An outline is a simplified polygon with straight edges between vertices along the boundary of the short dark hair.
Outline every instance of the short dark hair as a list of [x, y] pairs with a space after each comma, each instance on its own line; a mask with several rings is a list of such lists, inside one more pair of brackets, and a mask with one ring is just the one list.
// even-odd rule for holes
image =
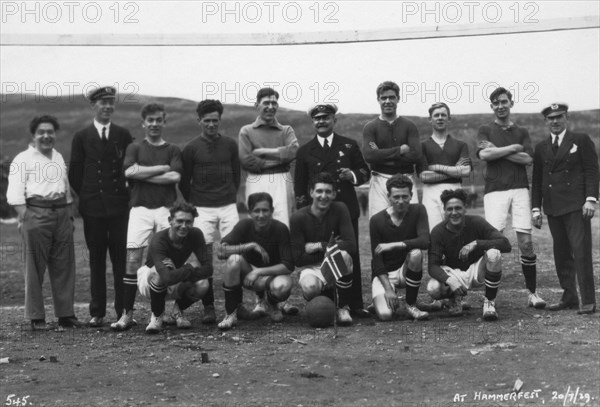
[[252, 211], [253, 209], [259, 202], [266, 201], [269, 203], [271, 209], [275, 208], [274, 207], [273, 204], [273, 200], [272, 196], [268, 193], [264, 192], [257, 192], [259, 193], [254, 193], [249, 195], [247, 201], [247, 203], [249, 211]]
[[315, 187], [317, 183], [321, 183], [328, 184], [332, 185], [335, 190], [336, 184], [336, 182], [334, 178], [330, 173], [326, 172], [321, 172], [317, 174], [311, 179], [311, 181], [309, 186], [310, 190], [314, 190]]
[[376, 93], [378, 98], [384, 92], [389, 90], [393, 90], [398, 98], [399, 98], [400, 94], [399, 96], [400, 91], [399, 87], [395, 82], [389, 81], [384, 81], [377, 86]]
[[431, 119], [433, 111], [440, 108], [444, 108], [447, 110], [448, 116], [449, 118], [450, 116], [450, 109], [448, 105], [446, 103], [442, 102], [438, 102], [431, 105], [431, 106], [428, 110], [429, 116]]
[[512, 93], [508, 90], [503, 87], [499, 87], [493, 91], [490, 95], [490, 102], [494, 103], [493, 102], [498, 99], [499, 95], [506, 94], [508, 98], [512, 101]]
[[177, 212], [183, 212], [191, 214], [195, 218], [199, 215], [195, 206], [184, 201], [176, 201], [169, 209], [170, 217], [173, 218]]
[[196, 110], [198, 118], [202, 118], [206, 114], [214, 112], [218, 112], [220, 118], [222, 116], [224, 109], [222, 103], [218, 100], [207, 99], [202, 101], [198, 103]]
[[46, 114], [41, 116], [37, 116], [32, 119], [30, 123], [29, 128], [31, 134], [34, 135], [39, 125], [43, 123], [48, 123], [52, 124], [55, 132], [59, 130], [60, 126], [56, 117], [49, 115]]
[[461, 200], [466, 206], [468, 196], [466, 192], [462, 189], [457, 189], [453, 190], [444, 190], [440, 196], [440, 198], [443, 204], [444, 208], [449, 200], [450, 200], [454, 198]]
[[274, 95], [278, 100], [279, 98], [279, 94], [276, 90], [266, 87], [268, 88], [262, 88], [257, 92], [256, 101], [257, 105], [259, 103], [261, 99], [265, 97]]
[[163, 117], [166, 117], [167, 113], [166, 115], [165, 106], [161, 103], [153, 102], [145, 105], [143, 107], [141, 111], [141, 115], [142, 119], [144, 119], [149, 115], [159, 112], [163, 113]]
[[386, 188], [389, 194], [392, 188], [409, 188], [412, 194], [413, 183], [411, 179], [405, 174], [398, 173], [389, 178], [386, 183]]

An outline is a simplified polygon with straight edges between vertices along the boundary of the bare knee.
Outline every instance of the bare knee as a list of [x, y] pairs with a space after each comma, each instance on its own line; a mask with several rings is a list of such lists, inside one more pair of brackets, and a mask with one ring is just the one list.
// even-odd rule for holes
[[290, 277], [286, 275], [287, 276], [277, 276], [273, 279], [269, 285], [269, 290], [271, 294], [282, 301], [288, 298], [290, 294], [292, 286], [292, 281]]
[[198, 281], [194, 283], [194, 285], [187, 290], [186, 293], [187, 296], [197, 301], [205, 296], [209, 289], [210, 284], [208, 279], [204, 279]]
[[418, 249], [413, 249], [408, 253], [407, 260], [407, 265], [410, 270], [415, 271], [421, 271], [422, 267], [422, 251]]
[[427, 286], [427, 291], [432, 298], [435, 299], [439, 299], [446, 298], [447, 294], [444, 289], [444, 284], [437, 280], [432, 278], [428, 281]]
[[373, 304], [375, 309], [375, 313], [378, 319], [382, 321], [390, 321], [393, 317], [393, 311], [389, 307], [383, 295], [379, 295], [373, 299]]
[[502, 267], [502, 259], [501, 252], [497, 249], [490, 249], [485, 252], [485, 258], [486, 268], [488, 272], [494, 273], [498, 274], [501, 273]]
[[300, 281], [300, 285], [304, 298], [308, 301], [320, 295], [322, 290], [322, 283], [317, 279], [311, 276], [307, 276]]

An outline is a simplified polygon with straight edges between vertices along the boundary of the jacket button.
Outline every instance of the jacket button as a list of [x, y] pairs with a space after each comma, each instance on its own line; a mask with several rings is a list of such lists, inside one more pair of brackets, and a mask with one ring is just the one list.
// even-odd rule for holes
[[552, 186], [550, 183], [549, 185], [550, 189]]

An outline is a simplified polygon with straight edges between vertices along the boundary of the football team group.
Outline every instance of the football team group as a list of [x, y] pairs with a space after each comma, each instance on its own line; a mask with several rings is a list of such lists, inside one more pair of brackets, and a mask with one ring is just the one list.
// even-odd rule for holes
[[[399, 87], [395, 82], [383, 82], [375, 90], [382, 114], [365, 124], [361, 149], [355, 140], [335, 133], [337, 105], [322, 103], [308, 110], [316, 135], [300, 147], [292, 127], [276, 120], [279, 94], [272, 88], [259, 89], [256, 98], [257, 120], [240, 128], [238, 141], [218, 133], [225, 107], [217, 100], [203, 100], [196, 105], [199, 134], [182, 149], [162, 138], [168, 117], [164, 104], [147, 103], [140, 112], [145, 138], [135, 144], [129, 130], [112, 123], [117, 90], [110, 86], [93, 89], [88, 96], [94, 116], [92, 124], [74, 134], [68, 168], [61, 154], [53, 149], [60, 122], [50, 114], [36, 117], [30, 122], [31, 145], [13, 159], [10, 169], [7, 199], [17, 212], [24, 249], [25, 315], [34, 330], [48, 329], [42, 290], [44, 275], [48, 269], [58, 329], [81, 325], [74, 312], [76, 263], [73, 236], [72, 189], [77, 195], [89, 257], [91, 295], [89, 327], [103, 327], [107, 307], [106, 260], [108, 251], [112, 265], [116, 319], [109, 328], [121, 332], [135, 326], [134, 308], [137, 292], [150, 299], [151, 313], [145, 332], [158, 334], [166, 323], [182, 328], [193, 327], [183, 312], [197, 301], [203, 302], [202, 324], [217, 323], [213, 282], [213, 255], [226, 261], [220, 278], [225, 299], [224, 316], [216, 326], [224, 331], [237, 325], [239, 320], [268, 316], [276, 323], [300, 310], [288, 300], [294, 284], [291, 274], [297, 270], [299, 290], [307, 301], [323, 295], [335, 299], [337, 324], [348, 325], [356, 318], [392, 319], [401, 310], [414, 320], [428, 319], [430, 312], [445, 309], [452, 315], [460, 315], [470, 305], [463, 299], [472, 288], [484, 287], [483, 320], [498, 319], [495, 302], [502, 276], [502, 253], [511, 252], [511, 245], [503, 233], [510, 218], [515, 232], [527, 296], [523, 303], [536, 308], [547, 307], [536, 288], [536, 257], [531, 227], [541, 228], [544, 211], [552, 237], [555, 269], [563, 294], [548, 310], [576, 309], [579, 314], [595, 313], [591, 221], [596, 209], [600, 179], [597, 149], [588, 135], [568, 130], [568, 105], [561, 103], [551, 104], [541, 111], [548, 133], [533, 149], [528, 130], [511, 121], [512, 93], [500, 86], [489, 95], [494, 120], [478, 128], [476, 156], [485, 163], [484, 217], [467, 215], [468, 197], [460, 182], [473, 171], [468, 145], [449, 134], [450, 106], [439, 102], [428, 108], [432, 134], [422, 142], [415, 123], [398, 115]], [[358, 232], [359, 205], [355, 187], [367, 183], [371, 261], [371, 304], [364, 307]], [[246, 172], [245, 194], [249, 217], [240, 219], [236, 202], [242, 170]], [[348, 271], [330, 279], [328, 249], [335, 246], [340, 267]], [[429, 301], [417, 300], [423, 276], [424, 253], [427, 257]], [[256, 302], [251, 309], [243, 306], [243, 289], [255, 292]], [[417, 176], [423, 186], [420, 204], [415, 183]], [[530, 186], [527, 169], [531, 164], [534, 168]], [[166, 311], [166, 300], [173, 299], [172, 311]]]

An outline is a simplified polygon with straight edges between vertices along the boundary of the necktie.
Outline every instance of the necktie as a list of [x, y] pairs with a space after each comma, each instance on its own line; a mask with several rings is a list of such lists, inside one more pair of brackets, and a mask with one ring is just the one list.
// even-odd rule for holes
[[108, 140], [107, 138], [106, 131], [106, 127], [103, 127], [102, 130], [102, 141], [105, 145], [106, 144]]
[[556, 155], [559, 148], [558, 140], [558, 136], [555, 136], [554, 141], [552, 147], [552, 148], [554, 155]]
[[323, 148], [326, 150], [330, 149], [329, 148], [329, 143], [327, 138], [325, 138], [324, 141]]

